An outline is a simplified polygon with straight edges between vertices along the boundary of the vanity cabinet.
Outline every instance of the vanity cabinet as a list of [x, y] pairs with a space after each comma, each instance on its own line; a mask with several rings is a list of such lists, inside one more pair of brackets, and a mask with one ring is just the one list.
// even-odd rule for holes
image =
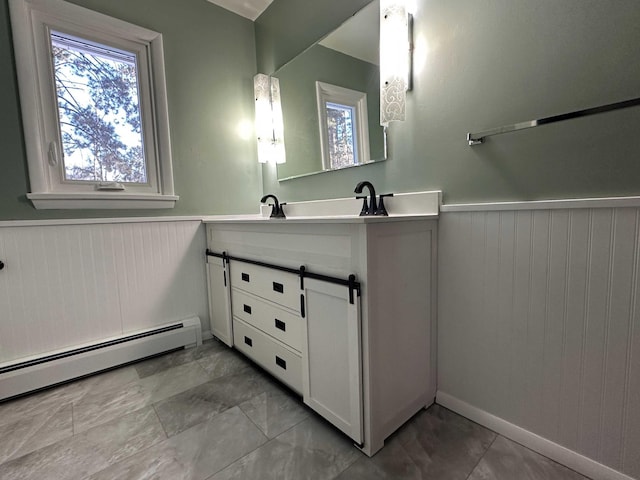
[[[235, 221], [227, 219], [207, 221], [207, 245], [210, 252], [225, 253], [225, 259], [208, 256], [209, 273], [220, 272], [229, 280], [225, 286], [210, 280], [210, 301], [219, 305], [211, 305], [213, 334], [229, 345], [225, 339], [231, 338], [234, 347], [255, 361], [301, 395], [305, 403], [354, 440], [366, 454], [371, 455], [383, 447], [385, 439], [419, 410], [432, 404], [435, 396], [435, 297], [437, 220], [428, 218], [394, 219], [356, 217], [334, 221], [274, 220]], [[343, 280], [335, 282], [322, 280], [326, 277]], [[346, 281], [353, 274], [357, 283]], [[298, 274], [302, 266], [307, 274]]]
[[207, 263], [208, 302], [209, 306], [210, 326], [212, 335], [224, 343], [229, 346], [233, 346], [233, 341], [231, 309], [231, 301], [230, 294], [228, 265], [220, 258], [207, 256]]
[[258, 266], [239, 261], [229, 261], [229, 267], [231, 274], [231, 303], [233, 338], [235, 347], [249, 357], [299, 394], [302, 394], [302, 326], [303, 320], [300, 315], [299, 279], [295, 275], [264, 266]]

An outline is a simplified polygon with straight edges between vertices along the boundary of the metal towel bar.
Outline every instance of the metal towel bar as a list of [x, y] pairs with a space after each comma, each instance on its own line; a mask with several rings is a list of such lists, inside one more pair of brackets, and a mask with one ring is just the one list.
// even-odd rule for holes
[[640, 105], [640, 97], [628, 100], [619, 102], [572, 112], [514, 124], [495, 128], [477, 133], [467, 133], [467, 143], [471, 146], [482, 144], [486, 137], [511, 132], [543, 125], [557, 122], [611, 111]]

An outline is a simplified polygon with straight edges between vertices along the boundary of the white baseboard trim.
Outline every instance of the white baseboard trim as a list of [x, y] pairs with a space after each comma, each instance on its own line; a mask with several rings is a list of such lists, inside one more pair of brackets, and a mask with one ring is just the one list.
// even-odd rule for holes
[[572, 469], [594, 480], [635, 480], [635, 479], [560, 445], [467, 403], [439, 390], [436, 396], [436, 403], [445, 407], [473, 421], [490, 429], [499, 434]]

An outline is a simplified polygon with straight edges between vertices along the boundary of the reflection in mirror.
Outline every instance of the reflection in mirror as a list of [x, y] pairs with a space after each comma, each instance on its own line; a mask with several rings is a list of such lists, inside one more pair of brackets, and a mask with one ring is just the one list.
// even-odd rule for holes
[[278, 179], [282, 180], [375, 162], [386, 159], [386, 132], [379, 124], [380, 107], [379, 98], [379, 0], [374, 0], [330, 34], [279, 69], [274, 75], [280, 80], [281, 99], [284, 122], [284, 135], [287, 163], [277, 166]]

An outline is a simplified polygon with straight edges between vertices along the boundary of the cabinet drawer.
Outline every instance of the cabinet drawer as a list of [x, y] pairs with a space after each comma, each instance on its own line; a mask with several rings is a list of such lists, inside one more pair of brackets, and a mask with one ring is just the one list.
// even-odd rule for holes
[[233, 318], [234, 342], [236, 348], [249, 357], [298, 393], [302, 394], [302, 366], [301, 357], [278, 342], [272, 339], [262, 332], [238, 319]]
[[302, 345], [302, 319], [299, 315], [286, 311], [271, 304], [255, 296], [234, 288], [231, 293], [232, 297], [232, 311], [234, 316], [255, 327], [280, 341], [300, 353]]
[[239, 262], [234, 262], [230, 265], [231, 273], [231, 283], [232, 287], [238, 288], [297, 311], [300, 311], [300, 284], [299, 277], [293, 274], [265, 267]]

